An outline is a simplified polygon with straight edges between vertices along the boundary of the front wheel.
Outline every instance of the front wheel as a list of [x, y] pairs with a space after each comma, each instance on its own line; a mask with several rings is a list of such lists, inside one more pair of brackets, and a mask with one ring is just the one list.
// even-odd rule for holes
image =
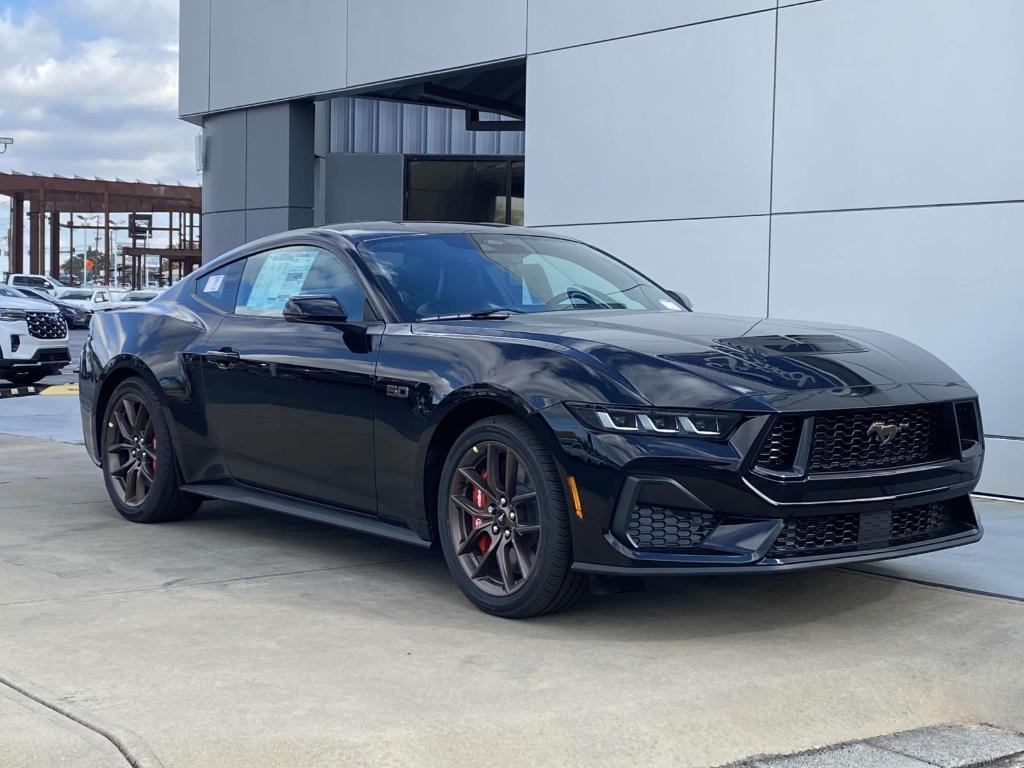
[[508, 618], [524, 618], [561, 610], [575, 603], [585, 592], [586, 578], [571, 571], [571, 542], [568, 517], [561, 481], [550, 453], [526, 424], [516, 417], [494, 417], [474, 424], [463, 433], [451, 449], [442, 474], [438, 502], [438, 524], [444, 556], [455, 581], [472, 603], [486, 612]]
[[106, 408], [101, 439], [103, 476], [109, 496], [120, 514], [132, 522], [150, 523], [180, 520], [193, 514], [200, 504], [200, 498], [180, 492], [175, 458], [169, 430], [160, 407], [159, 397], [150, 385], [140, 378], [130, 378], [121, 383], [112, 394]]

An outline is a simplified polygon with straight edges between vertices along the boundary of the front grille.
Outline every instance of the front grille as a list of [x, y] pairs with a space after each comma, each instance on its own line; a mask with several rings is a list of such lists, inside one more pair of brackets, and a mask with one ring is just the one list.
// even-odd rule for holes
[[880, 469], [912, 465], [950, 457], [950, 441], [944, 426], [943, 406], [917, 406], [895, 409], [823, 413], [816, 415], [808, 463], [808, 472], [835, 472]]
[[29, 333], [32, 337], [42, 339], [57, 339], [64, 338], [68, 331], [66, 322], [58, 312], [27, 312], [26, 317]]
[[698, 547], [717, 525], [717, 517], [712, 514], [669, 507], [642, 505], [634, 505], [627, 527], [628, 537], [633, 546], [639, 549], [684, 549]]
[[958, 502], [954, 500], [926, 504], [890, 511], [797, 517], [786, 520], [783, 529], [769, 551], [767, 556], [780, 559], [879, 549], [951, 535], [966, 529], [966, 525], [956, 506]]
[[789, 470], [793, 468], [799, 442], [803, 421], [802, 417], [779, 417], [773, 425], [762, 445], [756, 462], [758, 466], [768, 470], [777, 471]]

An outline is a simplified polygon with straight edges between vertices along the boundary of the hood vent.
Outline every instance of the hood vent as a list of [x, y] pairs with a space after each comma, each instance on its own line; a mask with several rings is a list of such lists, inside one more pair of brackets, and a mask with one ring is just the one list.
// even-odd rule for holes
[[802, 335], [787, 335], [749, 336], [718, 340], [723, 344], [740, 349], [766, 355], [842, 354], [846, 353], [867, 352], [866, 348], [854, 341], [835, 335], [812, 334]]

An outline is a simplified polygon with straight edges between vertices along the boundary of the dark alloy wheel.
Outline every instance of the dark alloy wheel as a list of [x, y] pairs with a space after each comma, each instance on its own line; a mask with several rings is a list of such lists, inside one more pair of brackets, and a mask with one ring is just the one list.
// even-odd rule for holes
[[529, 577], [537, 554], [541, 531], [537, 493], [519, 455], [507, 445], [497, 441], [483, 441], [474, 445], [464, 453], [452, 478], [449, 491], [449, 530], [462, 568], [477, 587], [489, 594], [502, 596], [511, 594], [523, 587]]
[[160, 406], [160, 399], [153, 387], [141, 378], [128, 378], [113, 391], [106, 407], [100, 442], [104, 479], [111, 500], [122, 516], [134, 522], [149, 523], [177, 520], [190, 516], [199, 507], [200, 499], [180, 491], [175, 457], [169, 431]]
[[568, 518], [559, 475], [549, 452], [528, 426], [516, 417], [494, 417], [474, 424], [463, 433], [452, 448], [443, 471], [438, 503], [438, 518], [443, 551], [456, 583], [473, 603], [489, 613], [510, 618], [523, 618], [566, 608], [584, 594], [585, 578], [571, 571], [571, 545]]
[[125, 393], [114, 405], [106, 433], [105, 458], [112, 485], [119, 500], [128, 507], [138, 507], [144, 503], [153, 483], [158, 461], [157, 442], [153, 422], [148, 409], [140, 396], [133, 393]]

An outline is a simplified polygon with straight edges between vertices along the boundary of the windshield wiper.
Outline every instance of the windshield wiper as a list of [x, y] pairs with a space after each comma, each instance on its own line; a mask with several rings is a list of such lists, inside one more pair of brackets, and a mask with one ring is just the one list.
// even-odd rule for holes
[[438, 315], [418, 318], [419, 322], [438, 321], [462, 320], [485, 319], [506, 319], [512, 314], [524, 314], [524, 310], [500, 307], [491, 308], [475, 311], [470, 313], [458, 314]]

